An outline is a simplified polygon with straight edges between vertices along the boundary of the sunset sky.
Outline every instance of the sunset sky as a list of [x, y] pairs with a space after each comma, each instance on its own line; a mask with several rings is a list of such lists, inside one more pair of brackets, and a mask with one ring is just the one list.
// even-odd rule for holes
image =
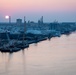
[[28, 20], [32, 20], [36, 22], [37, 22], [38, 19], [42, 16], [44, 16], [44, 21], [47, 22], [51, 22], [55, 20], [56, 19], [60, 22], [67, 21], [71, 21], [69, 22], [74, 21], [76, 21], [76, 0], [1, 0], [0, 3], [0, 22], [6, 21], [4, 17], [6, 16], [4, 15], [10, 15], [12, 17], [12, 21], [15, 21], [17, 17], [18, 18], [22, 18], [23, 20], [23, 16], [27, 16], [26, 17], [27, 22]]

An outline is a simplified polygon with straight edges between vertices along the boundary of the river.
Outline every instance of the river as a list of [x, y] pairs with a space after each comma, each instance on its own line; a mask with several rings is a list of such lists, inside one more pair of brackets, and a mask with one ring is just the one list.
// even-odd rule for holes
[[43, 41], [36, 44], [31, 44], [29, 48], [28, 49], [22, 50], [18, 52], [10, 54], [8, 53], [0, 53], [0, 75], [76, 75], [76, 33], [73, 33], [67, 36], [68, 35], [62, 35], [61, 37], [57, 37], [53, 38], [50, 40]]

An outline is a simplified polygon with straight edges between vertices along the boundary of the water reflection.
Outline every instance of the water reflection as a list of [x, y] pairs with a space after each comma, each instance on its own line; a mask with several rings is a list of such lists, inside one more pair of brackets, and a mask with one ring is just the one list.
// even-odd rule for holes
[[51, 38], [50, 42], [49, 40], [48, 40], [40, 42], [36, 44], [31, 44], [29, 48], [27, 49], [22, 50], [16, 53], [8, 54], [10, 53], [0, 53], [0, 75], [75, 75], [76, 73], [76, 41], [75, 43], [76, 39], [76, 33], [74, 33], [68, 36], [68, 37], [65, 35], [63, 35], [60, 37]]
[[0, 53], [0, 54], [2, 57], [2, 59], [0, 59], [0, 66], [1, 68], [0, 69], [3, 69], [0, 71], [0, 75], [2, 74], [3, 75], [8, 75], [8, 71], [10, 64], [10, 62], [12, 58], [12, 54], [6, 53]]
[[8, 75], [10, 66], [12, 64], [10, 64], [12, 59], [13, 53], [9, 53], [8, 55], [8, 59], [6, 63], [5, 72], [6, 75]]
[[26, 61], [25, 50], [22, 50], [22, 54], [23, 64], [23, 72], [24, 74], [22, 75], [26, 75]]

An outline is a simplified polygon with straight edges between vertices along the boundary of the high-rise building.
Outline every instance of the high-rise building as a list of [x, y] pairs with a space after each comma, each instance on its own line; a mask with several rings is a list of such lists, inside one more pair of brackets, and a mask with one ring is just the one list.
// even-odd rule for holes
[[21, 25], [22, 23], [22, 19], [17, 19], [16, 21], [17, 25]]

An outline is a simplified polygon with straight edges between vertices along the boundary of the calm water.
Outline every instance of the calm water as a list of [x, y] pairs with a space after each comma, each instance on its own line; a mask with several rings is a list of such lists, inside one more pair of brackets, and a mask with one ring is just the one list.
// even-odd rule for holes
[[57, 38], [52, 38], [50, 41], [48, 40], [41, 42], [37, 44], [33, 44], [31, 45], [30, 46], [29, 48], [24, 50], [25, 51], [20, 51], [16, 53], [11, 54], [7, 53], [0, 53], [0, 75], [76, 75], [76, 33], [72, 33], [72, 34], [68, 36], [64, 35], [63, 35], [59, 38], [55, 37]]

